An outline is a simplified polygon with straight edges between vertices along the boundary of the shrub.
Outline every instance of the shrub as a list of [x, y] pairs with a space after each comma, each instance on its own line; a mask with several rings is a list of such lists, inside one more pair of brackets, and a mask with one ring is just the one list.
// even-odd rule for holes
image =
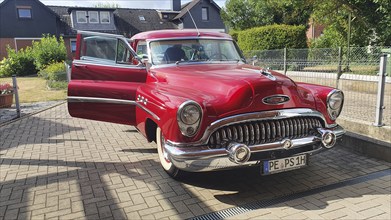
[[324, 30], [323, 35], [318, 38], [311, 40], [310, 45], [311, 48], [334, 48], [347, 46], [347, 42], [346, 37], [341, 34], [337, 27], [331, 25]]
[[39, 41], [33, 42], [33, 55], [35, 59], [36, 66], [40, 69], [44, 69], [46, 66], [52, 63], [62, 62], [65, 61], [67, 54], [66, 49], [63, 38], [61, 36], [58, 41], [57, 38], [54, 36], [47, 35], [43, 35], [42, 39]]
[[237, 36], [238, 40], [238, 44], [242, 50], [266, 50], [286, 48], [307, 48], [306, 35], [306, 30], [305, 26], [279, 25], [268, 25], [270, 26], [265, 26], [239, 31]]
[[230, 30], [229, 33], [233, 39], [233, 40], [237, 42], [238, 40], [238, 35], [240, 31], [232, 30]]
[[33, 75], [37, 74], [38, 71], [34, 63], [34, 59], [32, 55], [32, 51], [30, 47], [28, 47], [25, 49], [21, 49], [17, 52], [13, 49], [8, 46], [7, 47], [7, 51], [8, 57], [3, 59], [0, 64], [0, 77], [8, 77], [13, 75], [20, 76]]
[[63, 81], [49, 81], [51, 80], [47, 81], [47, 86], [51, 89], [56, 90], [60, 90], [67, 89], [68, 83], [69, 82]]
[[48, 80], [61, 81], [66, 81], [67, 79], [66, 71], [64, 63], [60, 63], [60, 62], [58, 63], [54, 63], [49, 65], [38, 73], [39, 76], [44, 78]]
[[67, 75], [64, 63], [55, 63], [48, 65], [45, 69], [41, 70], [38, 75], [46, 79], [48, 87], [52, 89], [65, 89], [67, 86]]

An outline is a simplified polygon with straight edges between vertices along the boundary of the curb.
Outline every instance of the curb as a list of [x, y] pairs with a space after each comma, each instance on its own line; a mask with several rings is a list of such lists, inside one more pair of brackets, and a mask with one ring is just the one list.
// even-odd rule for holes
[[62, 101], [64, 102], [61, 102], [46, 108], [44, 108], [35, 112], [29, 113], [24, 115], [19, 118], [15, 117], [12, 119], [8, 121], [1, 123], [0, 122], [0, 127], [2, 127], [8, 125], [12, 123], [29, 117], [33, 115], [35, 115], [47, 110], [54, 108], [63, 104], [67, 102], [66, 101]]
[[339, 144], [343, 147], [353, 151], [364, 155], [369, 157], [379, 159], [387, 162], [391, 162], [391, 143], [378, 140], [365, 136], [347, 131]]

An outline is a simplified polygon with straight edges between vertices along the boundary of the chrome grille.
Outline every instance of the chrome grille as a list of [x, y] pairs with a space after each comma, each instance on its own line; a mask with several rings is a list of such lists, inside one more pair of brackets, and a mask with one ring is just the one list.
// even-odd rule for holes
[[293, 139], [305, 137], [316, 134], [316, 128], [324, 127], [320, 118], [314, 117], [291, 117], [293, 118], [288, 118], [272, 120], [264, 120], [247, 122], [234, 124], [222, 127], [217, 130], [210, 136], [208, 144], [209, 144], [210, 148], [223, 148], [227, 147], [229, 143], [233, 141], [238, 143], [242, 143], [250, 146], [253, 145], [268, 143], [286, 139]]

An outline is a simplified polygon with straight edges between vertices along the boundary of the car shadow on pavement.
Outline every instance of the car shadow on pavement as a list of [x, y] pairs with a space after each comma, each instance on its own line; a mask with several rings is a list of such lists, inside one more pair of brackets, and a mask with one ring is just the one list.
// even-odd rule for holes
[[[390, 163], [382, 161], [376, 162], [364, 156], [356, 154], [343, 149], [334, 149], [322, 154], [315, 155], [311, 158], [310, 165], [304, 168], [287, 172], [265, 176], [261, 176], [261, 171], [260, 167], [245, 168], [241, 169], [206, 173], [193, 173], [183, 180], [184, 183], [202, 188], [218, 191], [213, 196], [220, 202], [236, 206], [242, 206], [250, 203], [269, 200], [275, 198], [300, 193], [334, 184], [370, 174], [378, 171], [390, 169]], [[345, 196], [348, 198], [353, 193], [347, 194], [336, 193], [339, 195], [331, 196], [324, 196], [323, 206], [319, 206], [320, 209], [327, 207], [329, 200], [333, 200], [340, 196]], [[371, 191], [357, 189], [357, 196], [361, 196], [367, 193], [372, 196]], [[387, 194], [387, 189], [378, 191]]]
[[[26, 166], [57, 167], [58, 172], [23, 178], [6, 180], [2, 182], [0, 190], [0, 217], [5, 215], [7, 220], [7, 213], [1, 213], [2, 209], [7, 205], [7, 211], [18, 210], [18, 219], [29, 219], [35, 217], [27, 214], [28, 210], [40, 213], [39, 209], [35, 210], [34, 207], [46, 204], [45, 210], [42, 211], [44, 218], [56, 217], [44, 211], [51, 208], [57, 213], [56, 206], [66, 214], [70, 214], [63, 210], [69, 208], [85, 212], [80, 217], [93, 220], [106, 218], [127, 219], [151, 218], [150, 214], [157, 214], [147, 210], [155, 207], [144, 204], [150, 197], [159, 197], [160, 201], [167, 200], [163, 203], [171, 207], [165, 208], [171, 211], [176, 210], [176, 217], [182, 219], [196, 216], [184, 207], [179, 207], [178, 203], [183, 203], [182, 199], [189, 199], [198, 204], [203, 203], [189, 191], [180, 187], [182, 184], [170, 178], [160, 169], [160, 164], [153, 160], [142, 160], [134, 162], [113, 163], [107, 162], [68, 161], [60, 160], [17, 159], [1, 157], [0, 162], [1, 166], [11, 166], [16, 165], [20, 167]], [[71, 198], [71, 207], [63, 206], [57, 201], [63, 201]], [[38, 196], [45, 192], [47, 200], [36, 201]], [[59, 188], [72, 181], [73, 189], [65, 187], [65, 191]], [[202, 214], [212, 212], [204, 204]], [[130, 191], [139, 191], [133, 196], [128, 197]], [[54, 201], [48, 198], [58, 196]], [[68, 218], [65, 214], [63, 217]]]

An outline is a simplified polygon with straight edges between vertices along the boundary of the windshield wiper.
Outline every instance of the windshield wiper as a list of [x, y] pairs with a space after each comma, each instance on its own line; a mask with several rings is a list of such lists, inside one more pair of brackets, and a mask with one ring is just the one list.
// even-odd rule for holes
[[210, 59], [206, 61], [210, 61], [214, 62], [212, 61], [224, 62], [224, 61], [226, 62], [229, 61], [227, 62], [234, 61], [237, 63], [241, 61], [242, 60], [236, 59]]
[[207, 61], [205, 60], [182, 60], [180, 61], [176, 61], [175, 64], [177, 65], [181, 63], [191, 63], [198, 62]]

